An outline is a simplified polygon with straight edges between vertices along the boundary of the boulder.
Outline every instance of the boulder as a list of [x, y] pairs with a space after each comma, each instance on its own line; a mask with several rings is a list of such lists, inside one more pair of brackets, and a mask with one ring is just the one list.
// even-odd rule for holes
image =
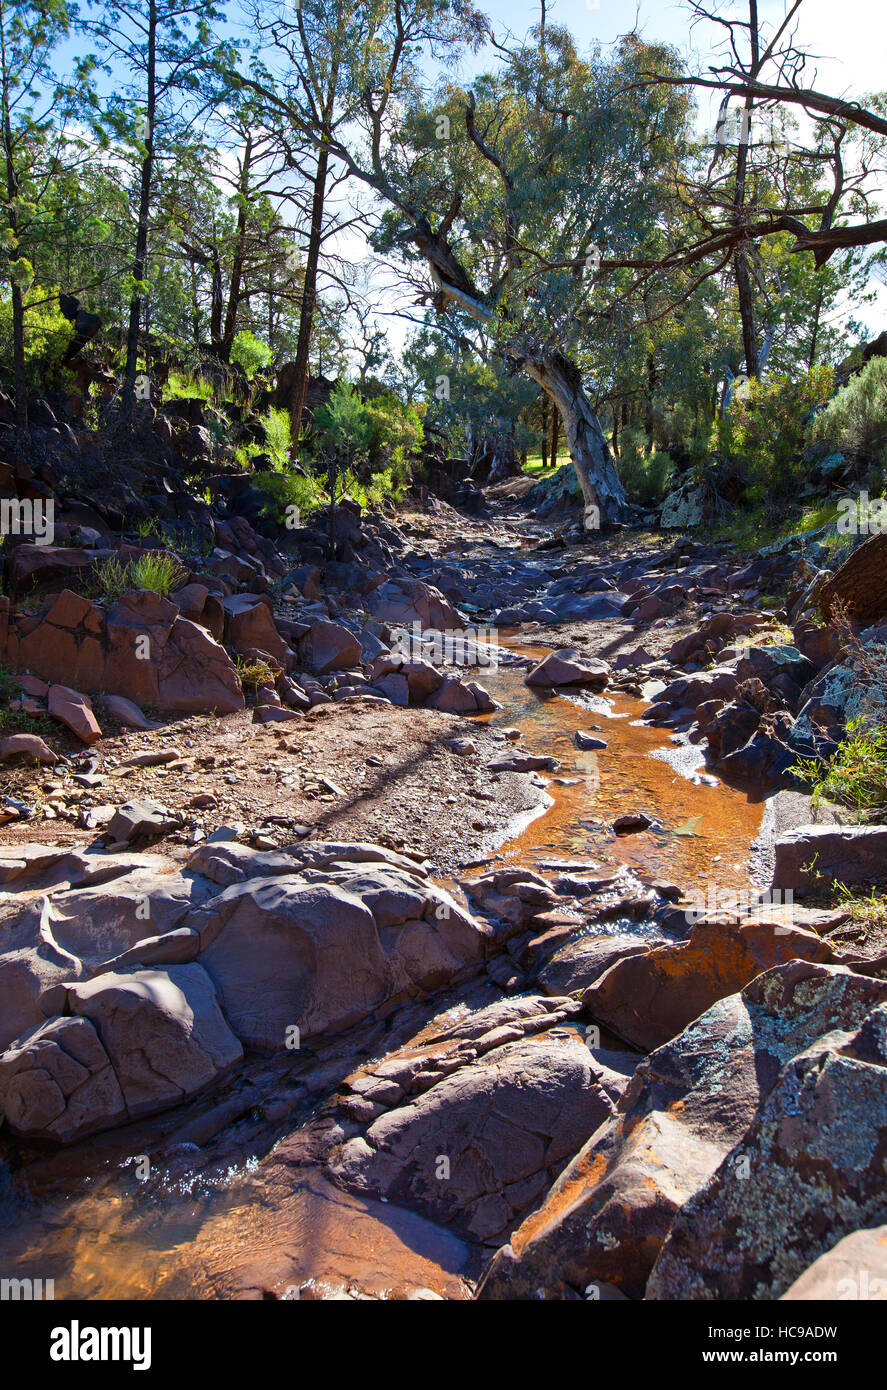
[[73, 547], [42, 545], [26, 542], [16, 546], [11, 558], [10, 587], [13, 594], [30, 592], [35, 588], [63, 582], [79, 582], [87, 570], [100, 560], [108, 558], [114, 552], [89, 550]]
[[560, 765], [555, 757], [549, 756], [514, 753], [508, 756], [497, 758], [487, 765], [489, 770], [498, 772], [505, 771], [523, 772], [540, 771], [556, 771]]
[[52, 1140], [65, 1145], [87, 1134], [125, 1122], [128, 1114], [119, 1083], [106, 1051], [92, 1023], [83, 1017], [58, 1017], [31, 1030], [0, 1055], [0, 1113], [12, 1133], [20, 1138]]
[[535, 666], [525, 678], [525, 685], [553, 686], [575, 684], [588, 684], [601, 689], [607, 685], [611, 669], [607, 662], [584, 654], [573, 648], [565, 648], [551, 653]]
[[412, 660], [404, 663], [400, 669], [400, 674], [406, 679], [411, 702], [420, 704], [434, 694], [442, 684], [445, 676], [429, 662], [424, 660]]
[[760, 973], [786, 961], [798, 958], [810, 961], [831, 962], [836, 958], [832, 948], [813, 932], [783, 924], [777, 916], [766, 914], [736, 919], [722, 916], [696, 921], [688, 940], [651, 947], [650, 951], [621, 958], [584, 993], [583, 1002], [591, 1016], [633, 1044], [646, 1050], [657, 1048], [674, 1037], [717, 1000], [739, 991]]
[[48, 702], [48, 711], [51, 716], [68, 727], [83, 743], [90, 745], [102, 738], [102, 731], [95, 716], [91, 702], [87, 696], [62, 685], [54, 684], [49, 687]]
[[144, 731], [157, 727], [146, 717], [138, 705], [122, 696], [116, 695], [104, 695], [104, 702], [105, 708], [110, 717], [117, 720], [128, 728]]
[[[481, 1036], [469, 1056], [422, 1095], [374, 1120], [363, 1138], [350, 1139], [333, 1166], [334, 1175], [347, 1186], [391, 1201], [451, 1226], [473, 1239], [495, 1244], [506, 1238], [521, 1214], [541, 1196], [564, 1163], [600, 1124], [612, 1118], [615, 1101], [626, 1085], [626, 1077], [596, 1058], [575, 1031], [507, 1041], [512, 1030], [506, 1025]], [[484, 1050], [485, 1035], [494, 1040], [501, 1033], [505, 1045]], [[473, 1051], [482, 1048], [483, 1056], [473, 1061]]]
[[781, 1301], [887, 1301], [887, 1226], [881, 1225], [872, 1229], [855, 1231], [845, 1236], [812, 1263], [781, 1296]]
[[82, 1136], [181, 1103], [230, 1070], [242, 1058], [242, 1049], [223, 1019], [209, 978], [199, 965], [187, 964], [160, 970], [123, 970], [65, 987], [71, 1017], [59, 1017], [25, 1035], [0, 1057], [0, 1108], [14, 1134], [31, 1139], [52, 1139], [65, 1143]]
[[182, 822], [181, 814], [171, 811], [160, 803], [148, 798], [141, 798], [126, 803], [117, 808], [104, 833], [111, 842], [127, 843], [133, 840], [161, 835], [179, 827]]
[[[204, 943], [200, 958], [217, 985], [226, 1015], [246, 1046], [269, 1052], [286, 1048], [289, 1028], [296, 1025], [302, 1038], [345, 1029], [395, 1000], [414, 997], [475, 969], [483, 958], [486, 933], [443, 892], [424, 888], [417, 893], [393, 866], [369, 870], [344, 864], [309, 883], [293, 873], [235, 883], [188, 919]], [[393, 878], [401, 896], [384, 895], [381, 907], [374, 895], [378, 887], [391, 888]]]
[[256, 649], [266, 652], [282, 665], [286, 662], [288, 648], [279, 633], [275, 624], [272, 610], [268, 603], [255, 594], [237, 594], [223, 599], [227, 644], [242, 655]]
[[372, 686], [372, 690], [380, 693], [393, 704], [402, 707], [407, 707], [410, 702], [410, 690], [406, 677], [399, 672], [393, 672], [377, 680]]
[[884, 1184], [884, 1154], [887, 1149], [887, 1004], [880, 1002], [862, 1022], [843, 1020], [787, 1061], [744, 1136], [677, 1215], [651, 1276], [646, 1297], [661, 1299], [741, 1300], [778, 1297], [841, 1237], [887, 1219], [887, 1195]]
[[313, 671], [319, 675], [338, 670], [346, 670], [360, 663], [361, 657], [361, 648], [359, 639], [345, 627], [324, 619], [319, 619], [311, 624], [310, 637]]
[[55, 766], [59, 761], [58, 755], [37, 735], [23, 733], [10, 735], [0, 740], [0, 763], [12, 762], [21, 758], [29, 762], [36, 762], [43, 766]]
[[666, 660], [672, 665], [681, 666], [697, 652], [704, 650], [710, 642], [719, 648], [740, 636], [746, 636], [766, 625], [767, 620], [763, 615], [754, 612], [738, 614], [718, 612], [712, 614], [694, 631], [677, 640], [666, 654]]
[[168, 710], [232, 712], [244, 708], [244, 698], [235, 667], [227, 653], [203, 627], [181, 617], [174, 603], [144, 589], [129, 592], [107, 610], [65, 589], [39, 618], [20, 618], [7, 634], [7, 657], [13, 669], [33, 671], [52, 683], [119, 696], [140, 705], [152, 704]]
[[718, 666], [710, 670], [679, 678], [666, 686], [658, 695], [658, 702], [677, 706], [694, 708], [714, 698], [731, 699], [736, 692], [739, 682], [736, 672], [731, 666]]
[[454, 714], [476, 713], [478, 708], [476, 696], [463, 681], [456, 677], [447, 676], [431, 699], [427, 703], [427, 707]]
[[582, 750], [605, 750], [608, 746], [606, 741], [598, 737], [577, 730], [574, 734], [574, 743], [576, 747]]
[[367, 599], [367, 607], [372, 616], [392, 624], [401, 625], [411, 628], [414, 623], [418, 623], [423, 631], [455, 631], [463, 629], [464, 624], [460, 616], [439, 590], [418, 579], [397, 578], [388, 580], [378, 587]]
[[821, 612], [828, 623], [831, 619], [836, 602], [840, 602], [852, 618], [864, 625], [875, 623], [887, 617], [887, 590], [884, 583], [885, 566], [887, 562], [887, 534], [879, 532], [870, 536], [854, 550], [824, 586], [820, 595]]

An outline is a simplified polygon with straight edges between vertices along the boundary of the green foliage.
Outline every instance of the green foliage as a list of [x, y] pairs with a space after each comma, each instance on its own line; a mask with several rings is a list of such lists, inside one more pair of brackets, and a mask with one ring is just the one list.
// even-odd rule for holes
[[832, 370], [824, 364], [794, 380], [785, 375], [777, 374], [750, 381], [731, 402], [724, 418], [717, 422], [714, 442], [722, 454], [742, 462], [748, 472], [750, 500], [791, 494], [803, 475], [802, 451], [810, 410], [826, 401], [832, 386]]
[[328, 402], [316, 410], [314, 416], [314, 436], [323, 456], [336, 463], [342, 471], [341, 481], [344, 491], [363, 506], [402, 496], [410, 477], [410, 456], [420, 448], [424, 435], [421, 409], [403, 403], [393, 392], [384, 391], [365, 401], [349, 383], [340, 381], [331, 394]]
[[236, 668], [244, 691], [254, 694], [260, 686], [274, 687], [275, 681], [275, 674], [271, 666], [265, 661], [261, 659], [245, 658], [238, 656], [236, 660]]
[[187, 573], [177, 556], [169, 553], [157, 552], [150, 552], [130, 562], [129, 570], [133, 587], [147, 589], [166, 597], [185, 582]]
[[270, 407], [265, 414], [259, 417], [259, 423], [264, 427], [265, 443], [252, 442], [239, 445], [234, 453], [238, 465], [247, 472], [252, 466], [252, 461], [256, 456], [264, 454], [270, 458], [272, 468], [279, 472], [288, 471], [291, 453], [291, 425], [287, 410]]
[[254, 375], [269, 366], [273, 357], [272, 349], [249, 330], [242, 330], [235, 336], [231, 346], [231, 360], [242, 367], [248, 379], [252, 379]]
[[293, 514], [286, 509], [294, 507], [298, 509], [298, 515], [303, 521], [322, 507], [327, 499], [321, 482], [314, 474], [291, 471], [281, 472], [274, 471], [255, 474], [253, 485], [268, 498], [264, 514], [280, 525], [286, 524]]
[[166, 399], [197, 399], [209, 402], [214, 402], [216, 395], [213, 384], [209, 379], [174, 370], [170, 372], [164, 394]]
[[627, 428], [620, 435], [620, 453], [616, 465], [619, 476], [630, 500], [643, 505], [654, 505], [662, 501], [668, 490], [674, 470], [673, 461], [667, 453], [659, 449], [648, 450], [645, 436], [638, 430]]
[[[72, 324], [61, 311], [58, 301], [58, 287], [46, 289], [34, 283], [24, 301], [24, 333], [26, 381], [31, 392], [43, 393], [63, 387], [66, 373], [62, 365], [62, 358], [72, 336]], [[11, 372], [13, 345], [13, 314], [11, 297], [2, 297], [0, 301], [0, 360], [7, 375]]]
[[887, 358], [875, 357], [837, 393], [817, 415], [811, 430], [811, 437], [849, 453], [867, 453], [887, 439]]
[[368, 449], [371, 436], [371, 426], [367, 408], [357, 391], [345, 381], [340, 381], [332, 391], [327, 402], [314, 411], [314, 430], [317, 441], [324, 456], [331, 458], [343, 466], [350, 464], [357, 456]]
[[410, 457], [420, 449], [424, 438], [423, 411], [414, 405], [405, 404], [392, 392], [386, 391], [369, 400], [365, 407], [369, 424], [369, 434], [367, 446], [367, 463], [372, 473], [389, 472], [400, 480], [408, 479]]
[[277, 409], [270, 407], [266, 414], [260, 418], [265, 430], [266, 439], [264, 450], [269, 456], [275, 469], [284, 470], [289, 462], [291, 450], [291, 424], [288, 412], [284, 409]]
[[846, 732], [831, 762], [825, 763], [818, 759], [801, 759], [794, 769], [812, 786], [812, 803], [817, 804], [824, 799], [853, 808], [859, 817], [887, 806], [887, 727], [872, 724], [861, 716], [848, 721]]
[[114, 602], [125, 593], [135, 589], [148, 589], [166, 598], [186, 581], [187, 573], [176, 555], [166, 552], [151, 552], [125, 563], [116, 556], [111, 556], [96, 568], [95, 583], [98, 595], [108, 602]]

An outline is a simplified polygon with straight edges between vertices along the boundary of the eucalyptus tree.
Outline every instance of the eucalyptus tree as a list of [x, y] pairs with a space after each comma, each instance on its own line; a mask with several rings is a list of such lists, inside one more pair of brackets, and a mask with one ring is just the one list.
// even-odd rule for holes
[[224, 94], [224, 73], [232, 69], [234, 44], [215, 35], [213, 25], [223, 17], [213, 0], [93, 0], [90, 14], [83, 22], [83, 29], [97, 40], [100, 58], [115, 85], [104, 112], [105, 124], [128, 151], [135, 177], [135, 212], [134, 245], [129, 282], [129, 307], [122, 395], [124, 416], [131, 418], [134, 406], [140, 335], [145, 297], [149, 288], [147, 279], [152, 210], [160, 166], [195, 157], [202, 117]]
[[307, 392], [310, 358], [321, 282], [349, 298], [348, 278], [336, 256], [336, 244], [364, 218], [353, 200], [343, 209], [336, 196], [351, 174], [336, 158], [336, 149], [347, 141], [349, 128], [378, 75], [391, 37], [386, 28], [392, 7], [388, 0], [369, 0], [357, 6], [350, 0], [279, 0], [244, 0], [244, 14], [256, 41], [249, 85], [257, 117], [276, 137], [284, 162], [306, 193], [298, 231], [304, 230], [299, 258], [290, 266], [290, 276], [300, 275], [299, 329], [287, 398], [294, 451], [298, 441]]
[[4, 254], [4, 273], [10, 287], [13, 327], [13, 380], [17, 425], [27, 426], [27, 387], [25, 369], [25, 295], [33, 279], [33, 265], [26, 252], [46, 233], [48, 190], [75, 148], [66, 141], [66, 127], [77, 112], [88, 83], [89, 61], [79, 61], [67, 83], [59, 80], [52, 64], [59, 46], [70, 33], [73, 12], [64, 0], [0, 0], [0, 115], [3, 173], [0, 189], [0, 246]]
[[[692, 272], [697, 282], [706, 276], [719, 277], [726, 263], [736, 265], [747, 370], [753, 376], [759, 367], [759, 335], [754, 313], [756, 243], [781, 236], [793, 255], [810, 251], [816, 271], [838, 253], [887, 243], [887, 222], [878, 203], [887, 168], [887, 94], [834, 95], [820, 90], [808, 80], [811, 59], [799, 39], [804, 0], [788, 0], [780, 17], [765, 25], [756, 0], [727, 0], [727, 4], [687, 0], [693, 23], [710, 23], [718, 37], [719, 56], [703, 71], [666, 71], [652, 62], [640, 80], [664, 86], [719, 93], [721, 101], [708, 169], [685, 180], [681, 196], [696, 218], [687, 235], [673, 242], [658, 259], [633, 264], [640, 280], [677, 267]], [[846, 262], [841, 274], [853, 275], [854, 262]], [[810, 346], [814, 359], [819, 348], [818, 333]], [[827, 286], [818, 293], [827, 299]]]
[[582, 378], [581, 337], [602, 322], [595, 301], [595, 271], [608, 255], [642, 247], [659, 215], [663, 176], [680, 157], [689, 105], [683, 93], [630, 88], [641, 63], [677, 67], [671, 52], [626, 39], [615, 60], [581, 59], [566, 31], [547, 26], [544, 45], [539, 34], [503, 56], [497, 72], [479, 77], [467, 90], [445, 81], [429, 93], [427, 72], [435, 55], [444, 59], [489, 34], [488, 25], [471, 6], [451, 0], [382, 0], [359, 10], [361, 22], [348, 32], [344, 112], [334, 131], [322, 126], [303, 108], [301, 74], [266, 52], [264, 73], [255, 71], [247, 81], [301, 138], [313, 140], [388, 207], [374, 240], [377, 248], [425, 265], [424, 301], [482, 328], [502, 356], [509, 358], [552, 398], [564, 422], [570, 453], [585, 497], [604, 519], [622, 516], [627, 502]]

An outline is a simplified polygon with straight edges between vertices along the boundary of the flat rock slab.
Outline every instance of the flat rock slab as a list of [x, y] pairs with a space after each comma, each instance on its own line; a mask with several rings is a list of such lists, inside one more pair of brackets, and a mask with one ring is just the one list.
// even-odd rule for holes
[[773, 885], [774, 889], [804, 892], [813, 890], [822, 879], [850, 884], [869, 884], [887, 877], [887, 825], [846, 826], [824, 825], [805, 825], [790, 832], [776, 841]]

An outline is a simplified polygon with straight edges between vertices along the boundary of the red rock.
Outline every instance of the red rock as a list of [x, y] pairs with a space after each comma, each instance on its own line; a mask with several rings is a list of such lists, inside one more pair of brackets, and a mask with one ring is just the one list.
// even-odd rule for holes
[[58, 757], [39, 736], [19, 732], [0, 740], [0, 763], [10, 762], [21, 756], [28, 761], [38, 760], [41, 765], [53, 766], [59, 761]]
[[477, 702], [475, 696], [459, 678], [453, 677], [446, 677], [434, 696], [426, 702], [428, 707], [442, 711], [459, 714], [474, 713], [477, 709]]
[[361, 647], [358, 638], [347, 629], [340, 625], [320, 618], [311, 625], [310, 635], [313, 669], [316, 674], [321, 675], [336, 670], [346, 670], [351, 666], [359, 664], [361, 657]]
[[[804, 1268], [829, 1234], [844, 1203], [843, 1186], [828, 1187], [830, 1173], [883, 1202], [883, 1175], [876, 1179], [874, 1162], [862, 1181], [847, 1173], [857, 1162], [856, 1110], [833, 1109], [817, 1131], [836, 1160], [808, 1158], [806, 1180], [812, 1201], [794, 1224], [785, 1222], [782, 1211], [793, 1203], [792, 1188], [805, 1186], [804, 1170], [791, 1172], [785, 1182], [779, 1154], [736, 1170], [744, 1135], [754, 1133], [777, 1081], [797, 1064], [817, 1075], [820, 1046], [812, 1069], [807, 1061], [817, 1039], [844, 1040], [843, 1031], [880, 1015], [887, 985], [835, 967], [793, 961], [759, 976], [741, 993], [721, 1000], [689, 1029], [638, 1066], [611, 1125], [602, 1126], [567, 1167], [542, 1203], [496, 1254], [477, 1292], [479, 1300], [570, 1299], [582, 1294], [590, 1282], [612, 1282], [631, 1298], [767, 1298], [770, 1280], [751, 1256], [741, 1292], [735, 1276], [738, 1249], [736, 1217], [714, 1212], [710, 1193], [756, 1213], [746, 1236], [771, 1247], [774, 1265], [783, 1266], [791, 1244], [791, 1264]], [[780, 1130], [771, 1126], [770, 1134], [795, 1148], [803, 1133], [788, 1113]], [[803, 1086], [787, 1093], [808, 1109]], [[861, 1214], [848, 1203], [839, 1220], [852, 1220]], [[840, 1143], [832, 1143], [827, 1134], [833, 1124], [840, 1129]], [[884, 1096], [879, 1076], [870, 1089], [871, 1096]], [[845, 1068], [836, 1061], [831, 1072], [842, 1079]], [[664, 1241], [673, 1249], [664, 1261]]]
[[596, 1020], [614, 1029], [621, 1036], [645, 1050], [657, 1048], [674, 1037], [718, 1000], [741, 990], [762, 971], [796, 958], [827, 963], [838, 959], [830, 946], [813, 932], [785, 925], [775, 914], [734, 920], [721, 917], [696, 921], [689, 940], [657, 946], [646, 952], [619, 960], [585, 992], [582, 1002]]
[[254, 594], [238, 594], [225, 598], [224, 603], [227, 644], [243, 655], [248, 649], [257, 649], [267, 652], [283, 665], [287, 656], [287, 646], [277, 630], [271, 608], [262, 598]]
[[48, 709], [50, 715], [64, 724], [85, 744], [90, 745], [102, 738], [102, 731], [95, 717], [91, 703], [87, 696], [62, 685], [55, 684], [50, 686], [48, 697]]
[[594, 657], [590, 657], [572, 648], [566, 648], [551, 653], [535, 666], [525, 678], [526, 685], [553, 686], [568, 684], [590, 684], [600, 687], [606, 686], [610, 672], [609, 663]]
[[819, 878], [849, 884], [870, 884], [887, 873], [887, 824], [854, 826], [816, 825], [801, 826], [785, 834], [776, 842], [773, 888], [810, 893]]
[[298, 711], [293, 709], [284, 709], [279, 706], [266, 704], [255, 707], [253, 711], [253, 722], [260, 724], [297, 721], [304, 716]]
[[15, 677], [21, 689], [28, 695], [41, 699], [45, 699], [48, 693], [49, 688], [48, 683], [36, 677], [26, 673], [23, 673]]
[[845, 1236], [812, 1263], [781, 1296], [781, 1301], [887, 1301], [887, 1226], [882, 1225], [873, 1229], [856, 1231]]
[[[726, 1163], [722, 1163], [677, 1215], [649, 1281], [646, 1297], [656, 1299], [744, 1300], [779, 1296], [840, 1238], [884, 1220], [884, 1155], [887, 1142], [887, 1043], [884, 1005], [880, 1001], [862, 1021], [834, 1020], [831, 1031], [819, 1030], [805, 1048], [787, 1061], [747, 1131], [740, 1136]], [[809, 990], [801, 994], [801, 1011], [810, 1010]], [[884, 989], [883, 981], [866, 981], [869, 987]]]
[[103, 700], [109, 715], [130, 728], [146, 731], [156, 727], [145, 716], [142, 710], [133, 702], [120, 695], [106, 695]]
[[101, 551], [26, 543], [16, 547], [13, 553], [11, 575], [11, 590], [18, 593], [65, 579], [76, 578], [99, 560], [107, 558], [115, 552], [109, 550]]

